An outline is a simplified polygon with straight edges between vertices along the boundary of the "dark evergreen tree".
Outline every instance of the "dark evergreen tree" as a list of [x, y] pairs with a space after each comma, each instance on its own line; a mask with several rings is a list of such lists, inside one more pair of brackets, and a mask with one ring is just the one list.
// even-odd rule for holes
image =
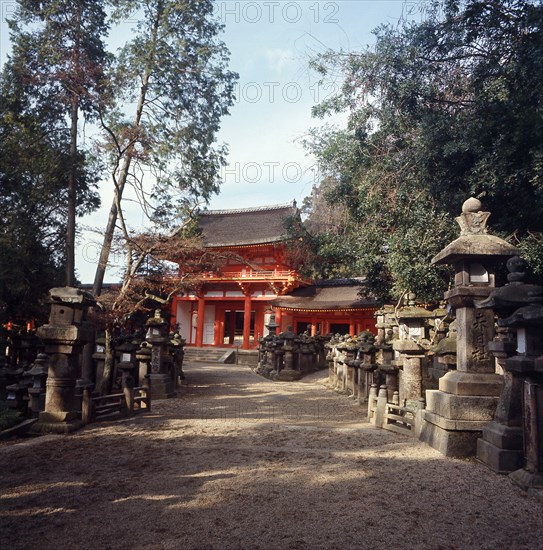
[[40, 120], [47, 121], [50, 131], [61, 132], [68, 144], [70, 162], [65, 168], [65, 183], [67, 191], [65, 254], [65, 284], [72, 287], [75, 280], [76, 195], [82, 182], [77, 181], [78, 167], [81, 157], [78, 145], [78, 123], [81, 113], [86, 121], [93, 120], [107, 99], [108, 94], [104, 75], [109, 61], [103, 40], [108, 30], [104, 2], [93, 0], [19, 0], [13, 19], [9, 21], [13, 49], [11, 57], [12, 70], [25, 85], [25, 91], [32, 99], [29, 106]]
[[348, 128], [314, 132], [308, 143], [326, 173], [336, 181], [334, 200], [343, 201], [350, 209], [352, 223], [347, 235], [339, 239], [343, 247], [347, 243], [358, 259], [352, 270], [366, 274], [371, 285], [385, 297], [398, 296], [406, 289], [416, 291], [420, 298], [438, 298], [448, 283], [447, 273], [429, 267], [429, 259], [458, 232], [453, 220], [465, 199], [476, 195], [492, 213], [491, 229], [520, 243], [529, 257], [539, 259], [535, 268], [542, 271], [543, 187], [543, 7], [540, 1], [514, 0], [449, 0], [432, 3], [426, 21], [378, 27], [375, 46], [363, 52], [331, 52], [315, 60], [314, 66], [325, 77], [332, 70], [341, 69], [346, 76], [340, 93], [314, 109], [318, 117], [330, 112], [349, 112]]
[[[63, 285], [64, 277], [67, 200], [66, 173], [73, 163], [65, 133], [57, 132], [47, 117], [36, 111], [26, 83], [20, 80], [9, 61], [0, 75], [0, 223], [2, 227], [0, 234], [0, 321], [37, 318], [43, 320], [49, 308], [44, 303], [49, 287]], [[79, 190], [77, 197], [77, 210], [81, 215], [97, 207], [99, 201], [94, 189], [97, 178], [89, 172], [84, 155], [79, 154], [76, 171]], [[41, 109], [46, 110], [43, 102]]]

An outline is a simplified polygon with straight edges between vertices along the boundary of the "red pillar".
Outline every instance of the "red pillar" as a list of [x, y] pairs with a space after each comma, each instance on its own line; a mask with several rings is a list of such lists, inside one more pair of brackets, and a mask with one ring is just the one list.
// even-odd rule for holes
[[251, 296], [246, 294], [244, 302], [244, 315], [243, 336], [243, 340], [242, 349], [250, 349], [250, 335], [251, 313]]
[[175, 326], [177, 322], [177, 312], [178, 298], [174, 297], [171, 304], [170, 317], [170, 329], [172, 332], [175, 330]]
[[255, 313], [254, 336], [254, 341], [257, 342], [259, 338], [263, 336], [263, 332], [264, 324], [263, 326], [264, 319], [263, 306], [259, 303], [255, 303]]
[[205, 310], [205, 299], [202, 297], [198, 297], [198, 320], [196, 332], [196, 347], [203, 347], [204, 318]]
[[350, 327], [349, 332], [351, 336], [355, 336], [356, 334], [355, 322], [353, 317], [351, 317], [350, 320]]
[[282, 316], [282, 312], [280, 309], [276, 309], [275, 312], [275, 320], [277, 327], [276, 332], [277, 330], [277, 334], [278, 334], [282, 332], [281, 324]]
[[315, 336], [317, 331], [317, 318], [315, 317], [314, 316], [311, 320], [311, 336]]
[[225, 311], [223, 306], [217, 306], [216, 310], [214, 340], [214, 345], [223, 347], [224, 343], [224, 321]]
[[234, 344], [235, 336], [236, 314], [235, 309], [230, 310], [229, 331], [229, 345], [233, 345]]

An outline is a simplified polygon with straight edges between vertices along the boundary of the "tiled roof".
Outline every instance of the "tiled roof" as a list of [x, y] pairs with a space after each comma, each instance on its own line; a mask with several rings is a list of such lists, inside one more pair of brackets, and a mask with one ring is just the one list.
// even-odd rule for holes
[[336, 279], [327, 281], [319, 281], [317, 284], [301, 288], [297, 288], [288, 294], [271, 301], [271, 305], [277, 307], [301, 310], [338, 310], [372, 308], [378, 306], [377, 299], [360, 297], [361, 279]]
[[279, 242], [285, 239], [285, 222], [290, 217], [298, 215], [298, 211], [294, 203], [243, 209], [205, 211], [200, 214], [199, 224], [203, 234], [204, 246], [209, 247], [221, 247], [263, 244]]

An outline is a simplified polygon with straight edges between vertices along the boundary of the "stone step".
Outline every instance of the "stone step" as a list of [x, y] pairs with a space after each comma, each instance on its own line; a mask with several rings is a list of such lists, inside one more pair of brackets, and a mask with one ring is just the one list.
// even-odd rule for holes
[[225, 358], [228, 362], [228, 356], [234, 354], [235, 350], [228, 348], [207, 348], [185, 347], [184, 361], [210, 362], [214, 363], [225, 362]]

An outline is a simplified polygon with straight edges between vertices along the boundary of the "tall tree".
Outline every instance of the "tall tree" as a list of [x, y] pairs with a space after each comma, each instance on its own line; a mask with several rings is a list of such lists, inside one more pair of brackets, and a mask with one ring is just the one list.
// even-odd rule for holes
[[13, 48], [11, 59], [18, 77], [26, 82], [26, 91], [32, 98], [32, 106], [38, 117], [48, 121], [50, 128], [63, 133], [69, 145], [70, 162], [66, 169], [67, 207], [65, 246], [65, 284], [73, 287], [75, 280], [76, 191], [80, 184], [77, 180], [77, 165], [81, 158], [78, 149], [78, 123], [81, 112], [87, 122], [94, 118], [107, 95], [104, 74], [107, 67], [108, 56], [103, 41], [108, 29], [103, 2], [92, 0], [18, 0], [18, 6], [10, 25]]
[[543, 7], [539, 1], [518, 0], [447, 0], [431, 3], [426, 21], [376, 28], [376, 45], [363, 52], [330, 52], [315, 61], [314, 66], [324, 76], [339, 69], [346, 75], [340, 93], [314, 109], [317, 116], [340, 111], [350, 114], [347, 129], [315, 131], [307, 142], [327, 174], [337, 180], [335, 199], [345, 201], [355, 222], [347, 236], [352, 248], [358, 250], [359, 266], [383, 295], [398, 296], [406, 287], [417, 292], [421, 298], [438, 298], [448, 281], [447, 274], [427, 267], [430, 259], [456, 232], [453, 221], [463, 201], [471, 195], [478, 196], [492, 213], [491, 227], [505, 236], [514, 234], [534, 257], [543, 252], [539, 235], [543, 228]]
[[[221, 117], [227, 114], [233, 102], [233, 87], [237, 75], [228, 69], [228, 50], [218, 38], [223, 26], [213, 18], [213, 2], [209, 0], [193, 0], [182, 2], [171, 0], [114, 0], [113, 20], [120, 21], [137, 16], [139, 20], [134, 38], [126, 43], [117, 57], [111, 77], [116, 94], [117, 109], [101, 117], [105, 133], [103, 148], [109, 153], [111, 178], [115, 189], [93, 287], [94, 295], [100, 295], [116, 226], [120, 226], [128, 247], [128, 264], [125, 277], [133, 278], [138, 268], [132, 261], [131, 237], [123, 216], [122, 199], [127, 185], [131, 185], [139, 198], [144, 210], [152, 221], [165, 225], [197, 200], [207, 201], [219, 188], [219, 170], [224, 161], [226, 148], [215, 143]], [[134, 113], [129, 114], [126, 104], [135, 106]], [[144, 179], [151, 174], [152, 190]]]
[[[0, 318], [2, 322], [9, 320], [42, 319], [48, 308], [43, 305], [49, 288], [62, 284], [64, 279], [64, 249], [67, 202], [66, 173], [72, 165], [69, 147], [64, 134], [55, 131], [47, 116], [43, 116], [34, 109], [33, 98], [29, 91], [29, 85], [19, 78], [19, 73], [8, 60], [0, 74], [0, 223], [2, 227], [0, 234]], [[95, 192], [96, 174], [81, 153], [78, 157], [76, 172], [79, 189], [76, 204], [78, 214], [87, 213], [98, 206], [99, 200]], [[47, 106], [42, 102], [42, 109], [48, 114]], [[57, 105], [53, 103], [50, 107], [53, 111]]]

